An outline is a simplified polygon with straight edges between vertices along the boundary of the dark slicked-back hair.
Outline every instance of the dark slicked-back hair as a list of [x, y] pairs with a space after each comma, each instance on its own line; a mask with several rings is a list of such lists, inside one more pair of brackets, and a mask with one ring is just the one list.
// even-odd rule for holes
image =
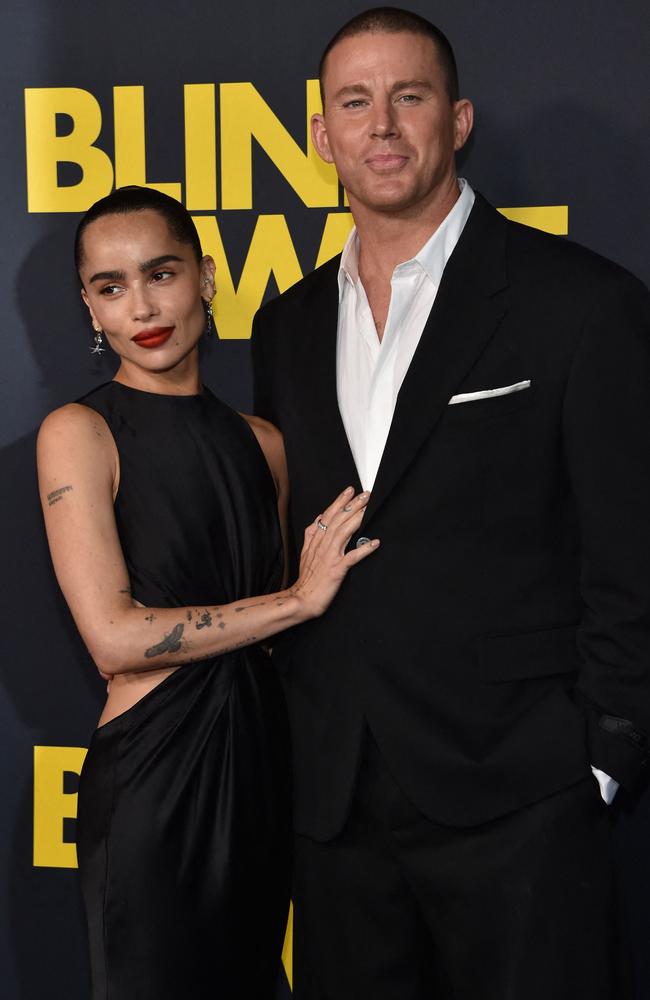
[[449, 41], [442, 31], [429, 21], [416, 13], [396, 7], [375, 7], [367, 10], [355, 16], [339, 29], [324, 49], [319, 65], [319, 77], [321, 96], [324, 106], [324, 91], [323, 82], [327, 59], [332, 49], [343, 39], [366, 33], [393, 33], [408, 32], [429, 38], [434, 44], [445, 79], [446, 89], [451, 102], [459, 100], [459, 86], [456, 62], [453, 50]]
[[179, 242], [191, 246], [198, 261], [202, 259], [203, 254], [199, 237], [194, 222], [184, 206], [169, 196], [154, 189], [137, 186], [126, 186], [117, 189], [91, 206], [81, 220], [77, 228], [74, 246], [75, 263], [78, 273], [83, 262], [83, 235], [87, 227], [99, 218], [110, 215], [121, 215], [150, 210], [155, 212], [165, 219], [170, 231]]

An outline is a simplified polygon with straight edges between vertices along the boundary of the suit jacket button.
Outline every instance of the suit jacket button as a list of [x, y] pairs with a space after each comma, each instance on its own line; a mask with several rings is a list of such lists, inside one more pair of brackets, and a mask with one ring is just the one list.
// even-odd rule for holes
[[359, 548], [371, 542], [370, 538], [362, 536], [357, 539], [355, 548]]

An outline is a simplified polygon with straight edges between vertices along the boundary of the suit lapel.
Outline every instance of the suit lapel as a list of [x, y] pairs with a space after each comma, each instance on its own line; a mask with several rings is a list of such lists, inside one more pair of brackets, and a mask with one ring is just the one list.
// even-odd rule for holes
[[293, 380], [298, 401], [297, 411], [306, 426], [307, 438], [317, 450], [320, 467], [323, 471], [321, 494], [324, 502], [334, 499], [336, 492], [352, 484], [358, 492], [361, 486], [339, 409], [337, 391], [336, 362], [338, 312], [338, 280], [339, 256], [318, 270], [307, 295], [303, 313], [310, 318], [312, 328], [309, 336], [301, 335], [296, 345], [297, 357], [296, 371], [300, 377]]
[[505, 266], [505, 244], [506, 222], [477, 194], [475, 204], [459, 241], [447, 264], [433, 307], [414, 356], [399, 393], [393, 419], [365, 519], [366, 526], [401, 478], [444, 412], [450, 399], [487, 346], [507, 308], [504, 297], [497, 294], [507, 285]]

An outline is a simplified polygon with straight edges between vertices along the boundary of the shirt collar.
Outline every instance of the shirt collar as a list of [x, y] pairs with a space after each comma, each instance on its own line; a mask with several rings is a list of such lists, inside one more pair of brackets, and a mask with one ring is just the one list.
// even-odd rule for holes
[[[475, 195], [469, 183], [463, 178], [458, 178], [460, 195], [449, 213], [415, 257], [397, 266], [395, 272], [416, 262], [437, 287], [441, 280], [444, 268], [460, 237], [475, 201]], [[343, 249], [338, 275], [339, 302], [343, 293], [346, 281], [355, 284], [359, 278], [358, 264], [359, 241], [356, 227], [353, 227]]]

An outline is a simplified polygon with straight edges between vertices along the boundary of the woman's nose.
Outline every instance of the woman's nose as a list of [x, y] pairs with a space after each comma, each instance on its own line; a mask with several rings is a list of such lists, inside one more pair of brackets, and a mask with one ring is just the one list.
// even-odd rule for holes
[[146, 284], [136, 284], [132, 289], [132, 305], [134, 318], [141, 319], [146, 319], [153, 315], [156, 311], [155, 302], [153, 297], [151, 291]]

